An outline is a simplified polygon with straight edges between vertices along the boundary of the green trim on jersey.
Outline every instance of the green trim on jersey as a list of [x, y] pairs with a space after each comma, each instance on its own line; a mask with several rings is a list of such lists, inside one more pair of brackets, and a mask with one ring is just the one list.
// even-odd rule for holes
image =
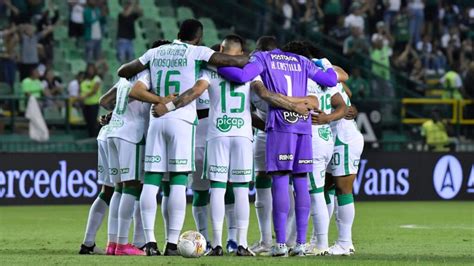
[[140, 146], [141, 146], [140, 144], [136, 144], [135, 155], [135, 180], [140, 180], [140, 166], [139, 168], [140, 162]]
[[137, 187], [124, 187], [123, 192], [123, 194], [128, 194], [133, 196], [137, 199], [139, 199], [140, 195], [140, 189]]
[[122, 193], [122, 190], [123, 188], [121, 184], [116, 184], [114, 188], [114, 192], [121, 193]]
[[310, 180], [310, 184], [311, 190], [317, 190], [317, 187], [314, 180], [314, 176], [313, 172], [310, 172], [309, 174]]
[[212, 181], [211, 180], [211, 185], [210, 183], [211, 188], [219, 188], [226, 189], [227, 185], [227, 183], [226, 182]]
[[199, 78], [201, 69], [205, 62], [206, 61], [200, 60], [195, 60], [195, 80], [196, 82]]
[[349, 175], [349, 145], [345, 143], [344, 143], [336, 136], [335, 146], [343, 146], [344, 148], [344, 171], [345, 175]]
[[337, 195], [337, 198], [338, 206], [342, 206], [347, 205], [353, 203], [354, 203], [354, 198], [352, 193], [348, 194]]
[[256, 176], [255, 185], [256, 189], [266, 189], [271, 188], [272, 184], [272, 182], [271, 178], [266, 177], [262, 177], [259, 175]]
[[324, 192], [324, 187], [319, 188], [312, 189], [308, 192], [311, 194], [322, 193]]

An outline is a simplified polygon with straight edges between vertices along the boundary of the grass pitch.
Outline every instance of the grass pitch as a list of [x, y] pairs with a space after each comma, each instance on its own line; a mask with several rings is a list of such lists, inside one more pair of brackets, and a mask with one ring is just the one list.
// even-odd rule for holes
[[[324, 257], [278, 258], [259, 257], [253, 258], [238, 258], [234, 256], [225, 256], [221, 258], [211, 258], [187, 259], [179, 257], [132, 257], [86, 256], [77, 254], [82, 240], [89, 206], [39, 206], [17, 207], [0, 207], [0, 265], [25, 264], [43, 265], [47, 264], [100, 265], [123, 264], [133, 265], [148, 264], [160, 265], [165, 264], [190, 265], [266, 265], [270, 264], [287, 265], [317, 265], [336, 264], [357, 265], [444, 264], [448, 265], [459, 264], [474, 264], [474, 202], [377, 202], [369, 203], [357, 202], [356, 207], [356, 218], [353, 230], [353, 236], [357, 255], [349, 257]], [[249, 234], [249, 243], [253, 243], [259, 237], [257, 221], [252, 207]], [[97, 237], [97, 246], [104, 247], [106, 242], [106, 222], [104, 222]], [[157, 219], [157, 239], [163, 247], [162, 221], [160, 213]], [[195, 229], [189, 205], [184, 230]], [[334, 241], [336, 236], [334, 223], [331, 223], [330, 243]]]

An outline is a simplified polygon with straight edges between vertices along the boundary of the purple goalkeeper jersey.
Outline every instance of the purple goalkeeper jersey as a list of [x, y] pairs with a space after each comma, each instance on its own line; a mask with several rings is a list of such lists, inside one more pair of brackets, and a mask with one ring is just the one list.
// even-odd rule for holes
[[[268, 52], [255, 52], [251, 60], [257, 61], [263, 66], [263, 70], [260, 74], [262, 81], [269, 91], [292, 97], [303, 97], [307, 96], [307, 83], [308, 77], [314, 77], [319, 70], [312, 62], [305, 57], [275, 49]], [[309, 115], [305, 116], [283, 109], [270, 106], [266, 123], [267, 130], [272, 130], [284, 132], [303, 134], [311, 134], [311, 120]]]

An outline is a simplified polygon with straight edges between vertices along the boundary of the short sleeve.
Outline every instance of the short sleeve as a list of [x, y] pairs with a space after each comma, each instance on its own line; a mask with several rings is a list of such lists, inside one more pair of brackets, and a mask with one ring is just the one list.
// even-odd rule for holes
[[215, 52], [215, 51], [207, 47], [203, 46], [196, 46], [195, 48], [195, 52], [196, 60], [201, 60], [207, 62], [208, 62], [211, 57]]
[[208, 70], [203, 70], [202, 72], [201, 70], [198, 80], [202, 80], [207, 82], [208, 84], [212, 83], [210, 81], [211, 79], [209, 74], [210, 74]]
[[148, 51], [140, 57], [138, 59], [142, 65], [146, 65], [151, 61], [152, 57], [152, 49], [148, 49], [150, 50], [146, 50]]

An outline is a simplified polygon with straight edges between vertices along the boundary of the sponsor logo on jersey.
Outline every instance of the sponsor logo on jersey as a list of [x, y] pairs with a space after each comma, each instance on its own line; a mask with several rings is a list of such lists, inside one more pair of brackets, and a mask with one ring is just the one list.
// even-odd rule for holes
[[110, 168], [109, 170], [109, 174], [112, 175], [117, 175], [119, 172], [117, 168]]
[[228, 167], [226, 166], [213, 165], [209, 165], [209, 172], [212, 173], [228, 173]]
[[279, 154], [278, 156], [278, 160], [281, 161], [292, 161], [294, 157], [294, 155], [292, 154]]
[[240, 129], [244, 124], [245, 123], [243, 119], [239, 117], [230, 117], [226, 115], [225, 115], [222, 117], [217, 118], [216, 125], [217, 129], [222, 132], [229, 132], [234, 126]]
[[187, 159], [169, 159], [169, 164], [176, 165], [186, 165], [188, 161]]
[[326, 141], [330, 141], [329, 140], [332, 135], [331, 131], [329, 127], [320, 127], [318, 130], [318, 134], [320, 138]]
[[159, 156], [151, 156], [147, 155], [146, 157], [145, 155], [145, 163], [159, 163], [161, 161], [161, 157]]
[[313, 160], [311, 159], [301, 159], [303, 160], [299, 160], [298, 163], [301, 164], [312, 164], [313, 162]]
[[295, 112], [283, 111], [284, 120], [291, 124], [294, 124], [298, 122], [300, 118], [301, 119], [306, 120], [310, 117], [307, 115], [301, 115]]
[[236, 169], [232, 170], [232, 175], [251, 175], [252, 173], [252, 169]]
[[124, 121], [120, 119], [114, 119], [110, 121], [109, 126], [110, 124], [109, 131], [111, 130], [111, 127], [118, 128], [118, 127], [122, 127], [124, 125]]
[[290, 56], [282, 54], [271, 54], [271, 59], [274, 60], [280, 60], [289, 61], [298, 62], [298, 59], [296, 57], [292, 56]]
[[451, 155], [445, 155], [439, 159], [434, 169], [433, 174], [433, 181], [434, 187], [437, 193], [441, 198], [446, 199], [451, 199], [455, 197], [459, 192], [461, 188], [462, 184], [463, 177], [463, 173], [461, 165], [458, 159]]
[[126, 174], [129, 173], [129, 168], [123, 168], [121, 169], [120, 170], [121, 175], [122, 174]]

